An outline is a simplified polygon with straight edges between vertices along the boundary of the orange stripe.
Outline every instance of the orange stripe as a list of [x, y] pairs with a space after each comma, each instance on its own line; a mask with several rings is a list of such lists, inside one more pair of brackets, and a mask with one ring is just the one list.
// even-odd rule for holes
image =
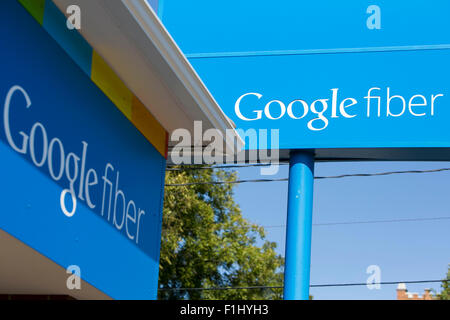
[[138, 98], [134, 96], [132, 104], [132, 114], [131, 121], [136, 127], [152, 144], [158, 151], [162, 155], [167, 159], [168, 147], [168, 134], [166, 131], [142, 103]]

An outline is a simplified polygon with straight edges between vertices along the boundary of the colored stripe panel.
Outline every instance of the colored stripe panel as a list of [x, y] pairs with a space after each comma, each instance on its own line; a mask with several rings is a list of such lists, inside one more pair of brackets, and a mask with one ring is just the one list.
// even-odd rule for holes
[[137, 97], [133, 97], [132, 112], [132, 121], [135, 126], [153, 145], [159, 152], [167, 158], [168, 135], [165, 130], [147, 109]]
[[166, 0], [159, 0], [157, 6], [157, 10], [155, 10], [157, 13], [158, 17], [162, 22], [163, 18], [164, 4], [164, 2]]
[[18, 0], [37, 21], [42, 25], [43, 23], [44, 15], [46, 0]]
[[92, 62], [91, 79], [110, 99], [122, 112], [131, 122], [132, 119], [132, 108], [133, 94], [125, 85], [122, 81], [103, 59], [103, 58], [94, 51], [93, 53]]
[[[127, 87], [106, 62], [88, 43], [77, 30], [71, 30], [67, 28], [67, 21], [65, 16], [51, 0], [18, 0], [27, 10], [44, 28], [53, 38], [71, 57], [75, 62], [91, 79], [99, 88], [114, 104], [133, 124], [159, 152], [163, 156], [167, 159], [168, 145], [168, 133], [140, 101]], [[158, 0], [152, 4], [157, 6]]]
[[47, 1], [45, 8], [43, 26], [44, 28], [60, 45], [83, 70], [90, 77], [93, 51], [92, 47], [87, 42], [76, 29], [71, 30], [66, 27], [60, 27], [67, 25], [67, 20], [65, 16], [56, 6], [52, 1]]
[[147, 0], [148, 3], [152, 8], [155, 12], [158, 12], [158, 8], [159, 0]]

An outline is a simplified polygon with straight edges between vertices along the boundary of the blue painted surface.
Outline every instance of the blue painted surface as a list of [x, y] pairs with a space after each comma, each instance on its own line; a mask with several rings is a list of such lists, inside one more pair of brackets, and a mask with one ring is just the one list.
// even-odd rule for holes
[[[6, 0], [0, 4], [0, 36], [2, 73], [0, 77], [0, 135], [1, 179], [0, 190], [2, 206], [0, 213], [0, 228], [65, 268], [70, 265], [80, 265], [82, 278], [110, 296], [119, 299], [155, 299], [157, 294], [165, 160], [47, 33], [15, 0]], [[60, 196], [65, 189], [73, 191], [77, 204], [73, 217], [65, 216], [60, 205]], [[25, 154], [15, 151], [7, 137], [9, 123], [13, 144], [21, 150], [25, 135], [29, 137]], [[145, 212], [134, 224], [132, 200], [137, 209]], [[70, 193], [64, 201], [67, 212], [73, 209]], [[124, 213], [122, 194], [130, 207], [129, 216]], [[61, 161], [59, 143], [64, 147], [64, 162]], [[43, 138], [42, 127], [47, 135], [47, 144]], [[53, 155], [48, 154], [53, 140]], [[104, 175], [109, 163], [113, 168]], [[12, 94], [9, 106], [7, 100], [8, 93]], [[27, 109], [27, 95], [31, 104]], [[94, 183], [94, 174], [98, 183]], [[93, 183], [87, 188], [86, 183]], [[6, 114], [7, 105], [10, 111]]]
[[158, 14], [159, 19], [161, 20], [163, 19], [165, 3], [165, 0], [158, 0], [157, 12]]
[[[403, 147], [450, 147], [450, 132], [446, 129], [450, 114], [450, 64], [444, 62], [450, 58], [450, 51], [445, 50], [437, 51], [420, 51], [349, 54], [283, 56], [200, 59], [192, 60], [193, 64], [224, 111], [236, 124], [239, 128], [280, 129], [280, 149], [298, 148]], [[314, 132], [308, 128], [308, 123], [318, 116], [310, 111], [303, 119], [294, 120], [286, 113], [280, 120], [269, 120], [264, 114], [260, 120], [252, 121], [245, 121], [238, 117], [235, 111], [235, 105], [240, 96], [247, 93], [257, 93], [263, 96], [259, 99], [255, 96], [249, 96], [243, 99], [240, 105], [241, 112], [247, 118], [255, 118], [255, 111], [263, 111], [270, 100], [281, 100], [287, 108], [290, 102], [300, 98], [310, 105], [317, 99], [327, 99], [328, 108], [323, 115], [329, 123], [325, 129]], [[387, 117], [387, 90], [389, 86], [391, 95], [402, 95], [407, 102], [414, 95], [421, 94], [427, 98], [428, 106], [414, 108], [421, 113], [426, 112], [425, 116], [419, 117], [413, 116], [407, 109], [401, 117]], [[337, 110], [344, 99], [355, 98], [359, 103], [346, 109], [353, 118], [346, 118], [340, 115], [336, 118], [332, 118], [332, 89], [338, 89]], [[381, 112], [378, 118], [376, 99], [371, 99], [370, 116], [367, 116], [367, 96], [369, 89], [377, 86], [380, 90], [371, 92], [372, 96], [381, 96]], [[402, 101], [396, 98], [391, 103], [391, 112], [400, 113], [402, 109]], [[431, 116], [431, 95], [444, 94], [435, 101], [434, 115]], [[271, 108], [272, 116], [277, 118], [280, 114], [280, 108], [275, 103]], [[303, 113], [302, 106], [297, 103], [294, 109], [295, 116], [300, 117]], [[323, 121], [315, 120], [316, 128], [322, 127]], [[317, 106], [318, 111], [323, 110], [320, 102]]]
[[292, 151], [290, 158], [288, 196], [287, 230], [286, 237], [285, 268], [284, 289], [284, 300], [309, 300], [311, 253], [312, 223], [313, 201], [314, 167], [314, 154], [310, 151]]
[[56, 6], [52, 1], [46, 1], [43, 26], [48, 33], [55, 39], [83, 70], [89, 77], [91, 74], [92, 56], [93, 52], [92, 48], [76, 29], [71, 30], [60, 27], [66, 25], [66, 18], [64, 15]]
[[[372, 1], [276, 1], [219, 1], [197, 1], [186, 3], [168, 0], [165, 4], [164, 23], [184, 52], [191, 57], [191, 62], [225, 113], [242, 129], [280, 129], [280, 149], [356, 148], [450, 147], [450, 132], [446, 129], [450, 114], [450, 32], [450, 23], [446, 16], [450, 8], [450, 2], [441, 0], [431, 3], [425, 0], [407, 1], [380, 1], [376, 3], [381, 9], [381, 30], [369, 30], [365, 24], [369, 16], [366, 11]], [[286, 110], [280, 119], [271, 120], [264, 113], [266, 105], [273, 100], [282, 101]], [[275, 101], [269, 108], [271, 117], [278, 118], [282, 113], [282, 107]], [[302, 119], [303, 106], [299, 101], [293, 104], [293, 118], [287, 112], [288, 105], [295, 100], [303, 100], [307, 105], [307, 113]], [[241, 117], [236, 113], [236, 103], [241, 96], [248, 93], [256, 93], [263, 96], [246, 96], [240, 105]], [[326, 110], [322, 113], [327, 122], [316, 120], [323, 109], [322, 101], [315, 102], [315, 113], [310, 106], [318, 99], [326, 102]], [[387, 111], [387, 87], [391, 98], [399, 94], [405, 99], [404, 110], [402, 100], [396, 96], [390, 102], [390, 115]], [[344, 100], [343, 108], [352, 101], [348, 98], [355, 99], [357, 103], [344, 109], [349, 117], [344, 117], [339, 107]], [[415, 150], [409, 159], [413, 159], [427, 150]], [[426, 106], [414, 106], [424, 102], [417, 94], [426, 98]], [[374, 96], [380, 96], [380, 114], [378, 117], [378, 103]], [[337, 99], [333, 99], [333, 89], [337, 89]], [[367, 98], [370, 88], [381, 88], [371, 90], [371, 98]], [[307, 127], [313, 122], [316, 130]], [[339, 157], [339, 149], [334, 154]]]
[[[368, 0], [352, 0], [344, 1], [324, 0], [306, 1], [284, 0], [218, 0], [214, 1], [204, 0], [183, 1], [165, 0], [165, 6], [163, 20], [169, 31], [186, 54], [212, 52], [245, 52], [273, 50], [324, 49], [384, 46], [450, 44], [450, 22], [447, 17], [450, 7], [448, 0], [399, 0], [395, 1], [385, 0], [374, 1]], [[377, 4], [381, 10], [381, 29], [371, 30], [367, 28], [367, 20], [372, 15], [367, 13], [368, 6]]]

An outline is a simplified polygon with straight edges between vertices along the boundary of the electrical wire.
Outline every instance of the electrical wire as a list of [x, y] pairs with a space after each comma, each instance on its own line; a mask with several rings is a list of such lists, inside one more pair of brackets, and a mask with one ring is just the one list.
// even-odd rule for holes
[[[332, 179], [339, 179], [353, 177], [369, 177], [384, 176], [400, 174], [414, 174], [435, 173], [439, 172], [450, 171], [450, 168], [438, 168], [440, 169], [420, 170], [396, 171], [373, 173], [345, 174], [341, 175], [331, 176], [318, 176], [314, 177], [315, 180]], [[166, 184], [166, 187], [179, 187], [183, 186], [206, 185], [234, 184], [248, 183], [271, 182], [285, 182], [289, 180], [288, 178], [278, 178], [276, 179], [253, 179], [230, 181], [212, 181], [198, 182], [175, 184]]]
[[259, 163], [257, 164], [253, 164], [231, 165], [226, 165], [204, 166], [181, 167], [177, 166], [168, 166], [166, 170], [167, 171], [177, 171], [196, 170], [227, 169], [241, 168], [254, 167], [265, 167], [273, 165], [286, 165], [289, 163], [280, 163], [274, 164], [276, 163], [269, 164]]
[[176, 184], [167, 184], [164, 186], [169, 187], [180, 187], [184, 186], [205, 185], [211, 185], [232, 184], [237, 184], [253, 182], [281, 182], [288, 181], [288, 178], [281, 178], [279, 179], [258, 179], [246, 180], [226, 181], [219, 181], [199, 182], [186, 183]]
[[[346, 225], [369, 224], [387, 223], [406, 222], [430, 221], [432, 221], [450, 220], [450, 217], [443, 216], [445, 217], [440, 217], [418, 218], [409, 218], [401, 219], [379, 220], [357, 221], [344, 222], [340, 222], [324, 223], [313, 224], [313, 226], [329, 226]], [[273, 228], [283, 228], [287, 226], [285, 225], [271, 225], [267, 226], [261, 226], [266, 229]]]
[[[326, 284], [322, 284], [310, 285], [311, 288], [332, 287], [342, 287], [355, 286], [378, 285], [392, 285], [401, 283], [410, 284], [430, 283], [434, 283], [449, 282], [450, 279], [443, 279], [441, 280], [424, 280], [402, 281], [392, 281], [373, 283], [346, 283]], [[283, 286], [248, 286], [244, 287], [221, 287], [199, 288], [163, 288], [157, 289], [160, 291], [208, 291], [231, 290], [241, 290], [264, 289], [283, 289]]]

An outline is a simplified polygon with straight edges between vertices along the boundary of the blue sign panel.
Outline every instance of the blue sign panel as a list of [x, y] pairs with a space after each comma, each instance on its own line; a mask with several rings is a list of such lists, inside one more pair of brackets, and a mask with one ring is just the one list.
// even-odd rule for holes
[[446, 129], [450, 116], [450, 22], [447, 17], [450, 2], [443, 0], [431, 1], [349, 1], [341, 2], [329, 0], [311, 1], [206, 1], [201, 0], [184, 3], [166, 0], [163, 22], [186, 54], [226, 114], [242, 129], [258, 129], [279, 130], [279, 149], [394, 148], [450, 147], [450, 132]]
[[162, 20], [186, 55], [202, 54], [259, 53], [265, 52], [269, 54], [279, 50], [283, 51], [319, 49], [349, 49], [377, 47], [397, 47], [437, 46], [450, 47], [450, 22], [447, 17], [447, 13], [450, 9], [450, 3], [445, 0], [376, 0], [351, 0], [343, 2], [331, 0], [298, 1], [292, 0], [219, 0], [215, 1], [201, 0], [185, 1], [165, 0]]
[[81, 278], [111, 297], [121, 299], [156, 299], [158, 277], [165, 159], [140, 133], [43, 29], [17, 1], [2, 1], [0, 8], [0, 42], [1, 46], [0, 105], [0, 195], [1, 199], [0, 228], [65, 268], [75, 265], [80, 267]]

